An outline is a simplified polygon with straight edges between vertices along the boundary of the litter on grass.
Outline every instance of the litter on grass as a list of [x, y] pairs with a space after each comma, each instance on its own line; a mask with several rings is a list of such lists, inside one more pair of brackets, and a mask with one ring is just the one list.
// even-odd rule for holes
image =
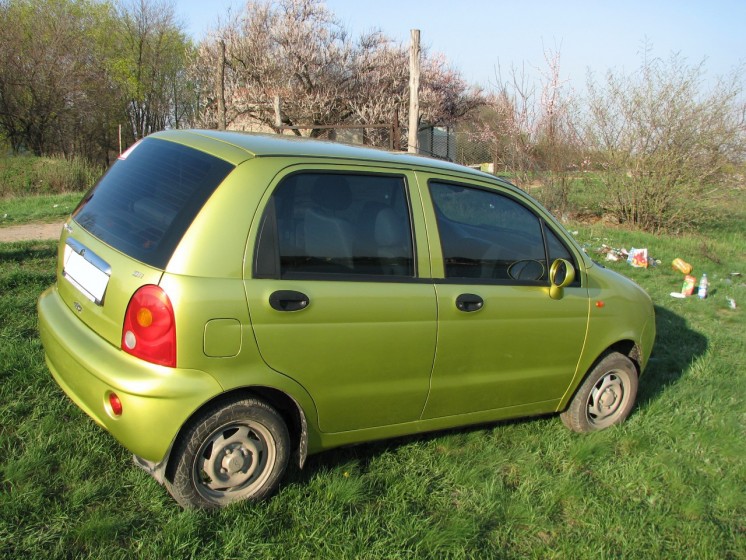
[[681, 292], [685, 297], [693, 295], [696, 282], [696, 278], [690, 275], [686, 275], [682, 287]]
[[603, 243], [596, 253], [605, 255], [605, 261], [615, 262], [626, 261], [632, 266], [642, 268], [654, 267], [660, 264], [662, 261], [649, 256], [647, 247], [639, 249], [633, 248], [629, 251], [625, 248], [613, 248]]
[[648, 260], [648, 252], [647, 248], [639, 248], [641, 249], [632, 248], [628, 254], [627, 262], [632, 266], [638, 268], [647, 268], [649, 263]]
[[615, 262], [626, 259], [628, 255], [626, 249], [615, 249], [606, 245], [607, 244], [602, 244], [600, 248], [596, 252], [605, 256], [605, 260]]
[[672, 261], [672, 267], [682, 273], [686, 275], [692, 273], [692, 265], [680, 258], [677, 258]]

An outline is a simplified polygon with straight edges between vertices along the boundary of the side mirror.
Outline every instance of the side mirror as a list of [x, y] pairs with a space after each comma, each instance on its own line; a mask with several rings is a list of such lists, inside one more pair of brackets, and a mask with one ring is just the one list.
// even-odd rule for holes
[[550, 285], [549, 294], [552, 299], [558, 300], [562, 298], [564, 293], [564, 288], [572, 283], [575, 279], [575, 270], [572, 264], [568, 261], [564, 259], [557, 259], [551, 264], [549, 275]]

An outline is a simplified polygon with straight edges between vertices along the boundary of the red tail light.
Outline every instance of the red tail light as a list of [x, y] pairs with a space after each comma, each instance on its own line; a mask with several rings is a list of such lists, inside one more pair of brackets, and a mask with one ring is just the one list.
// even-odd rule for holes
[[167, 295], [160, 287], [153, 285], [146, 285], [139, 289], [131, 299], [125, 314], [122, 336], [122, 348], [125, 352], [149, 362], [170, 367], [176, 367], [176, 332], [174, 314], [172, 305]]

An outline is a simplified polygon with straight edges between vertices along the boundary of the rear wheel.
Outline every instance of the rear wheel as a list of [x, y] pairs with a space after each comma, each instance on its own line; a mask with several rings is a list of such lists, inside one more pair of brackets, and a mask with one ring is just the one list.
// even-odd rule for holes
[[259, 500], [268, 496], [275, 490], [285, 471], [288, 461], [290, 444], [287, 428], [281, 416], [270, 406], [258, 399], [248, 398], [207, 409], [191, 426], [177, 444], [171, 458], [174, 464], [171, 476], [167, 477], [166, 486], [173, 497], [185, 508], [210, 508], [219, 507], [244, 499]]
[[560, 415], [563, 422], [567, 427], [576, 432], [588, 432], [600, 430], [624, 421], [630, 413], [635, 401], [638, 385], [637, 371], [631, 360], [622, 354], [614, 352], [607, 355], [597, 364], [579, 388], [566, 410]]

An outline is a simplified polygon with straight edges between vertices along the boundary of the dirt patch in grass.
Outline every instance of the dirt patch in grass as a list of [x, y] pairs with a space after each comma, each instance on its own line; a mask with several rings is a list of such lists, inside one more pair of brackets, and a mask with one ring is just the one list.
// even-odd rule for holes
[[62, 227], [62, 223], [31, 223], [16, 226], [4, 227], [0, 228], [0, 243], [37, 240], [46, 240], [59, 238]]

